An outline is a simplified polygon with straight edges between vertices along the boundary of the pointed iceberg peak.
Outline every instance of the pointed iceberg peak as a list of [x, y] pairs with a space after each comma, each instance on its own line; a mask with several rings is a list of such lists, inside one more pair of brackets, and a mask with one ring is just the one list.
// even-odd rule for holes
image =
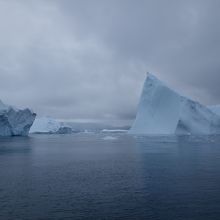
[[148, 73], [143, 88], [141, 96], [138, 107], [136, 118], [133, 125], [128, 133], [135, 134], [140, 134], [149, 135], [154, 134], [158, 135], [169, 134], [215, 134], [220, 133], [220, 117], [215, 114], [205, 106], [188, 98], [178, 94], [177, 92], [158, 79], [152, 74]]
[[149, 72], [147, 72], [146, 76], [147, 74], [147, 78], [145, 79], [156, 81], [160, 81], [155, 75]]
[[163, 84], [164, 86], [165, 83], [161, 81], [158, 77], [153, 74], [149, 72], [147, 72], [146, 76], [147, 74], [147, 76], [145, 81], [146, 85], [144, 85], [144, 87], [148, 85], [149, 84]]
[[147, 74], [147, 78], [157, 80], [159, 79], [153, 74], [149, 72], [147, 72], [146, 76]]

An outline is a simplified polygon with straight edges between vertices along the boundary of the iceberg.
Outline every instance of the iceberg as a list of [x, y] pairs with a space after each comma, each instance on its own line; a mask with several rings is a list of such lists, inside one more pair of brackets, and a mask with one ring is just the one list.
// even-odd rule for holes
[[192, 134], [220, 134], [220, 117], [212, 111], [207, 107], [203, 105], [198, 102], [192, 100], [179, 94], [164, 83], [158, 79], [153, 75], [148, 73], [143, 88], [138, 107], [136, 118], [132, 126], [129, 131], [130, 134], [149, 135], [166, 135], [175, 134], [179, 135]]
[[60, 122], [56, 121], [56, 120], [50, 117], [37, 117], [34, 122], [31, 128], [30, 129], [30, 133], [54, 133], [58, 131], [61, 126]]
[[100, 131], [103, 133], [125, 133], [129, 130], [123, 129], [104, 129]]
[[31, 111], [31, 110], [27, 108], [23, 109], [18, 109], [14, 107], [7, 105], [5, 105], [0, 99], [0, 136], [27, 136], [29, 132], [30, 128], [35, 120], [36, 114]]
[[61, 134], [67, 134], [72, 133], [72, 128], [71, 128], [67, 126], [63, 126], [62, 123], [61, 123], [54, 119], [50, 117], [37, 117], [34, 122], [30, 130], [30, 133], [35, 133], [56, 134], [54, 133]]
[[101, 139], [108, 141], [107, 140], [109, 141], [116, 140], [119, 138], [111, 136], [110, 136], [106, 136]]

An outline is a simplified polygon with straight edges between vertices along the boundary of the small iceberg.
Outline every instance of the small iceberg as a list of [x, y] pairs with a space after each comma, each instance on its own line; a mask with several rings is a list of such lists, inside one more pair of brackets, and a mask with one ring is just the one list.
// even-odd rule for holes
[[100, 132], [105, 133], [127, 133], [128, 131], [129, 130], [121, 129], [104, 129]]
[[101, 139], [106, 140], [117, 140], [119, 138], [111, 136], [110, 136], [106, 136]]
[[69, 134], [73, 133], [72, 128], [64, 126], [61, 126], [56, 133], [59, 134]]

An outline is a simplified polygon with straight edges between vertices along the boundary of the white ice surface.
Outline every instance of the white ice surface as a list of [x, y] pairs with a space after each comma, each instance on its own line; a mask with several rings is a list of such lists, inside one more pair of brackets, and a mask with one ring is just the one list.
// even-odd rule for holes
[[30, 130], [30, 133], [54, 133], [58, 131], [61, 126], [60, 122], [59, 122], [52, 118], [48, 117], [37, 117], [34, 122]]

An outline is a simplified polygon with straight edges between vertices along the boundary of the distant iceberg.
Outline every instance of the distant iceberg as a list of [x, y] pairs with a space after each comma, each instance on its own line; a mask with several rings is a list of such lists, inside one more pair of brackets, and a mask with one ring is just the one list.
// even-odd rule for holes
[[29, 132], [30, 128], [35, 120], [36, 114], [34, 113], [29, 109], [28, 108], [24, 109], [18, 109], [14, 107], [7, 105], [5, 105], [0, 99], [0, 136], [27, 136]]
[[105, 133], [125, 133], [129, 130], [123, 129], [104, 129], [100, 132]]
[[34, 122], [30, 130], [30, 133], [55, 133], [59, 129], [61, 125], [59, 124], [61, 123], [52, 118], [48, 117], [37, 117]]
[[57, 133], [58, 134], [65, 134], [72, 133], [72, 128], [71, 128], [67, 126], [63, 126], [62, 123], [61, 123], [54, 119], [50, 117], [37, 117], [34, 122], [30, 130], [30, 133], [40, 133], [53, 134]]
[[146, 81], [145, 81], [137, 112], [136, 118], [129, 132], [131, 134], [153, 135], [186, 134], [220, 134], [220, 116], [219, 116], [207, 107], [197, 102], [185, 97], [180, 95], [176, 92], [170, 88], [161, 81], [151, 74], [148, 74]]
[[73, 133], [73, 132], [72, 128], [66, 126], [62, 126], [55, 132], [58, 134], [69, 134]]
[[119, 138], [111, 136], [110, 136], [106, 136], [101, 139], [110, 141], [114, 140], [117, 140]]

